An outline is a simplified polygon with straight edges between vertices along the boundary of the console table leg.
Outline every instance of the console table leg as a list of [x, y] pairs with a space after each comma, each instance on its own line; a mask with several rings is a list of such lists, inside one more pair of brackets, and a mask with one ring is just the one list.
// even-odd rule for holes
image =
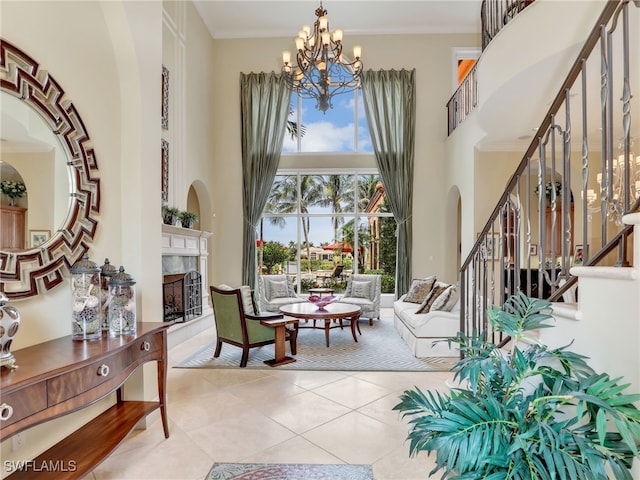
[[157, 363], [158, 387], [160, 410], [165, 439], [170, 437], [166, 408], [167, 403], [166, 390], [167, 370], [166, 365], [167, 351], [167, 334], [165, 329], [162, 336], [163, 346], [162, 344], [163, 354], [163, 360], [159, 360]]

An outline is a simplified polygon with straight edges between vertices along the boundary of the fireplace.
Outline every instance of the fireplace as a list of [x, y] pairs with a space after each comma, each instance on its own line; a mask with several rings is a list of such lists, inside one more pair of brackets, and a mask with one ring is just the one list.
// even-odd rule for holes
[[208, 240], [212, 233], [162, 224], [162, 273], [163, 279], [162, 292], [164, 321], [173, 321], [177, 323], [199, 323], [199, 319], [212, 318], [213, 312], [209, 302], [208, 281]]
[[163, 309], [164, 315], [162, 320], [166, 321], [185, 322], [202, 315], [202, 282], [201, 275], [196, 271], [191, 271], [184, 274], [172, 274], [164, 276], [163, 287]]

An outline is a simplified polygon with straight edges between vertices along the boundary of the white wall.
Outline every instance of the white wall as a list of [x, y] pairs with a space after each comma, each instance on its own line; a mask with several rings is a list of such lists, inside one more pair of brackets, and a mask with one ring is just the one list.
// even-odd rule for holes
[[[98, 162], [102, 200], [96, 237], [89, 251], [90, 257], [100, 265], [106, 256], [116, 265], [122, 264], [138, 281], [138, 313], [143, 320], [159, 320], [163, 308], [158, 300], [161, 278], [159, 202], [160, 164], [159, 120], [160, 116], [161, 22], [161, 2], [12, 2], [2, 1], [1, 36], [31, 56], [58, 81], [76, 107], [92, 140]], [[22, 323], [11, 350], [71, 334], [69, 285], [67, 281], [53, 290], [33, 298], [12, 302], [21, 314]], [[11, 455], [6, 441], [2, 446], [2, 459], [30, 458], [73, 430], [104, 408], [107, 401], [77, 413], [26, 431], [26, 447]]]
[[[28, 5], [20, 2], [2, 2], [2, 37], [15, 45], [33, 58], [58, 81], [76, 107], [84, 122], [95, 147], [100, 174], [103, 199], [96, 241], [90, 252], [91, 258], [100, 263], [104, 254], [121, 259], [120, 243], [119, 201], [120, 141], [118, 128], [120, 111], [120, 102], [116, 72], [116, 63], [106, 24], [98, 3], [66, 3], [34, 2]], [[72, 326], [66, 313], [70, 311], [68, 286], [66, 282], [45, 295], [14, 302], [23, 319], [20, 331], [13, 344], [14, 349], [27, 345], [70, 334]], [[109, 222], [109, 228], [105, 228], [105, 222]], [[33, 15], [32, 11], [38, 11], [38, 15]]]
[[[95, 148], [101, 183], [101, 207], [96, 237], [89, 250], [90, 258], [100, 265], [107, 256], [112, 264], [125, 266], [137, 281], [139, 315], [146, 321], [161, 321], [162, 307], [158, 299], [161, 284], [160, 205], [160, 79], [166, 41], [162, 37], [162, 1], [132, 2], [12, 2], [2, 1], [2, 36], [30, 55], [59, 82], [80, 113]], [[167, 2], [171, 12], [180, 12], [187, 48], [182, 72], [186, 95], [179, 100], [185, 103], [182, 148], [173, 160], [178, 172], [171, 190], [176, 204], [185, 209], [189, 188], [193, 183], [199, 197], [203, 230], [213, 228], [210, 180], [213, 175], [213, 78], [216, 66], [213, 56], [213, 42], [192, 4], [183, 2]], [[53, 290], [34, 298], [14, 302], [22, 315], [23, 323], [13, 345], [14, 349], [71, 333], [71, 322], [65, 317], [70, 308], [67, 282]], [[51, 321], [51, 312], [57, 312], [56, 321]], [[39, 15], [31, 15], [32, 9], [38, 10]]]
[[220, 66], [214, 59], [214, 43], [200, 17], [192, 3], [177, 2], [185, 4], [187, 25], [186, 44], [186, 104], [185, 117], [186, 121], [184, 170], [181, 201], [187, 206], [189, 188], [192, 184], [198, 196], [201, 230], [213, 231], [213, 197], [211, 181], [214, 175], [214, 154], [216, 147], [213, 132], [215, 128], [214, 115], [216, 106], [213, 83]]

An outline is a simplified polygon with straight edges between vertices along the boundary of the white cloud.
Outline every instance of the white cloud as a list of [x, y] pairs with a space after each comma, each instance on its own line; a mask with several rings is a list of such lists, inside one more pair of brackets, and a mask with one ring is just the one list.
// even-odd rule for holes
[[353, 151], [354, 125], [355, 124], [351, 123], [343, 127], [339, 127], [326, 121], [312, 123], [306, 126], [306, 132], [302, 139], [302, 151], [309, 152], [336, 152]]

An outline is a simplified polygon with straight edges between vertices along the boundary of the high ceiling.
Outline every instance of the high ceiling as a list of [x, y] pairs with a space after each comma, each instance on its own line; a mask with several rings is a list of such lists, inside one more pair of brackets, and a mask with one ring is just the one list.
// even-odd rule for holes
[[[397, 34], [440, 33], [480, 33], [480, 12], [481, 0], [369, 0], [326, 0], [322, 3], [328, 14], [331, 29], [342, 28], [346, 34]], [[295, 37], [301, 25], [312, 25], [315, 19], [315, 10], [321, 3], [317, 0], [269, 0], [255, 1], [233, 0], [195, 0], [194, 4], [214, 38]]]
[[[489, 81], [490, 90], [499, 84], [499, 92], [492, 96], [483, 85], [483, 107], [478, 119], [480, 127], [487, 133], [482, 142], [482, 149], [508, 150], [528, 146], [535, 129], [540, 123], [595, 21], [602, 11], [604, 0], [589, 2], [536, 2], [536, 9], [531, 9], [530, 20], [515, 31], [510, 32], [510, 43], [501, 43], [501, 49], [493, 48], [494, 61], [487, 76], [498, 80]], [[327, 10], [331, 29], [342, 28], [346, 35], [452, 33], [476, 34], [480, 37], [481, 29], [480, 14], [483, 0], [322, 0], [323, 7]], [[302, 25], [312, 25], [316, 18], [314, 13], [321, 0], [194, 0], [195, 5], [214, 39], [286, 37], [294, 38]], [[535, 55], [513, 57], [513, 44], [522, 48], [526, 45], [535, 45]], [[601, 83], [597, 80], [589, 83], [589, 88], [598, 88]], [[520, 106], [516, 116], [509, 110], [516, 104]], [[599, 125], [598, 117], [587, 122], [592, 126]], [[589, 115], [596, 115], [600, 109], [592, 108]], [[588, 97], [598, 99], [600, 94], [595, 92]], [[600, 69], [595, 67], [589, 70], [597, 75]], [[637, 42], [631, 42], [632, 48], [637, 48]], [[545, 24], [545, 29], [532, 27]], [[578, 114], [580, 109], [574, 109], [573, 114]]]

